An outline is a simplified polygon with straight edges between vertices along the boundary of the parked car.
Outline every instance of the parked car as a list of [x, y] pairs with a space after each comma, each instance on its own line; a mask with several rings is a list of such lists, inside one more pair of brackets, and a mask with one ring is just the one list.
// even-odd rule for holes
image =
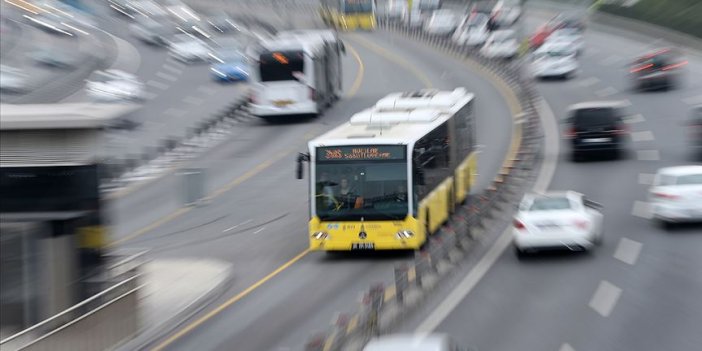
[[453, 33], [456, 29], [458, 25], [458, 19], [456, 15], [453, 11], [441, 9], [442, 10], [435, 10], [425, 24], [424, 29], [428, 34], [436, 35], [441, 36], [447, 36]]
[[591, 201], [582, 194], [572, 191], [550, 191], [543, 194], [526, 194], [519, 206], [513, 222], [513, 239], [516, 255], [521, 258], [524, 254], [542, 250], [561, 250], [582, 251], [589, 250], [603, 242], [603, 216], [601, 212], [602, 205]]
[[668, 228], [677, 223], [690, 222], [702, 222], [702, 165], [689, 165], [687, 166], [678, 166], [659, 169], [654, 178], [653, 184], [649, 190], [649, 198], [651, 205], [651, 212], [653, 219], [661, 223], [664, 227]]
[[0, 65], [0, 90], [4, 93], [24, 93], [28, 88], [28, 76], [22, 69], [10, 66], [4, 65]]
[[143, 99], [144, 95], [144, 85], [135, 75], [119, 70], [113, 69], [109, 69], [104, 71], [95, 71], [86, 81], [86, 92], [88, 96], [94, 100], [114, 102], [119, 101], [139, 101]]
[[576, 57], [576, 52], [572, 46], [567, 43], [559, 42], [548, 42], [532, 54], [532, 72], [536, 78], [548, 78], [557, 77], [566, 79], [575, 75], [579, 67]]
[[490, 58], [511, 59], [517, 57], [519, 53], [519, 43], [515, 31], [511, 30], [497, 30], [490, 35], [483, 46], [480, 51], [483, 56]]
[[687, 63], [678, 51], [670, 48], [663, 48], [646, 54], [639, 57], [633, 62], [629, 71], [634, 90], [661, 89], [669, 90], [676, 87], [681, 79], [683, 72], [683, 68]]
[[453, 41], [460, 45], [473, 46], [479, 46], [484, 44], [490, 34], [488, 30], [488, 17], [483, 14], [475, 14], [467, 16], [459, 26], [452, 36]]
[[573, 161], [579, 161], [587, 154], [598, 152], [604, 152], [619, 158], [626, 148], [629, 131], [625, 121], [627, 117], [626, 109], [627, 103], [623, 101], [595, 101], [581, 103], [570, 106], [566, 120], [566, 128], [565, 137], [570, 140], [572, 157]]

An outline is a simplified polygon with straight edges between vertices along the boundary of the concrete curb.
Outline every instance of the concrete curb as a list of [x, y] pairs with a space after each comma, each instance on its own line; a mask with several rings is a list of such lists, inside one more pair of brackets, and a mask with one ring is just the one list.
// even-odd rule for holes
[[124, 343], [115, 348], [116, 351], [129, 351], [150, 349], [154, 343], [168, 335], [195, 315], [203, 310], [220, 297], [233, 285], [234, 277], [229, 267], [226, 278], [206, 292], [193, 300], [171, 317], [164, 321], [160, 325], [152, 326], [142, 326], [135, 338]]

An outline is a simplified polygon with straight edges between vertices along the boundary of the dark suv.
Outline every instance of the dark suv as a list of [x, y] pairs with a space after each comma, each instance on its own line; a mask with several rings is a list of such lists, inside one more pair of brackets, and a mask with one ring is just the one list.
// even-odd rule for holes
[[671, 89], [675, 87], [680, 79], [682, 68], [687, 63], [676, 50], [670, 49], [661, 49], [642, 56], [637, 59], [633, 62], [629, 71], [634, 89], [638, 90], [657, 89]]
[[628, 131], [625, 121], [626, 113], [625, 109], [627, 105], [625, 102], [610, 101], [586, 102], [570, 106], [566, 122], [565, 137], [571, 141], [573, 161], [580, 161], [585, 153], [604, 152], [619, 157], [625, 148]]

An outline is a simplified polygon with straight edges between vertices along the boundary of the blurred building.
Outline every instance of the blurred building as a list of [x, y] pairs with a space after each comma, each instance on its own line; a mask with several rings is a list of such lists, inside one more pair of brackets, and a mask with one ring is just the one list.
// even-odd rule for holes
[[102, 131], [116, 119], [134, 109], [128, 105], [92, 104], [64, 104], [60, 105], [0, 105], [0, 134], [0, 308], [3, 312], [0, 327], [14, 330], [23, 329], [66, 309], [100, 290], [102, 286], [90, 280], [100, 272], [103, 252], [107, 243], [106, 218], [103, 213], [99, 188], [100, 159], [103, 150]]

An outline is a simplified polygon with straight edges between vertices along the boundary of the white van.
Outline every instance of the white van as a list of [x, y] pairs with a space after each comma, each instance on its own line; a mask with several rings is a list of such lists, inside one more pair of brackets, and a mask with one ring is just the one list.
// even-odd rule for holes
[[453, 35], [452, 40], [460, 45], [475, 46], [479, 46], [485, 43], [490, 34], [488, 27], [489, 18], [487, 15], [480, 13], [475, 13], [465, 17]]

